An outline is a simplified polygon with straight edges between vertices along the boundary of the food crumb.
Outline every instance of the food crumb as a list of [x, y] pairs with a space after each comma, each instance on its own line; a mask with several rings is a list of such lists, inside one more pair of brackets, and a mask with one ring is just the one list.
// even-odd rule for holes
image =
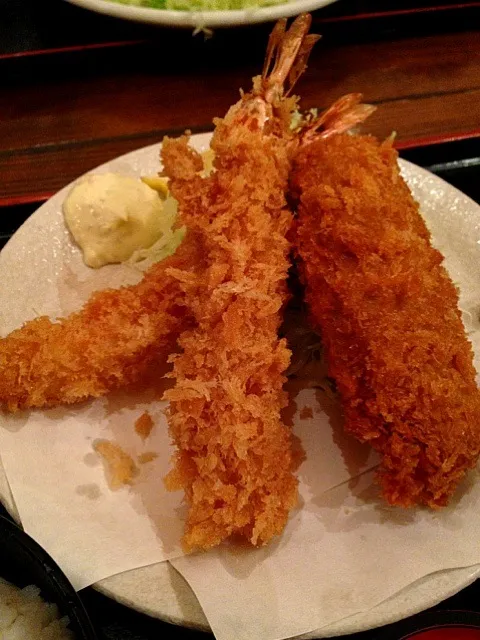
[[313, 418], [313, 411], [311, 407], [307, 406], [301, 409], [300, 414], [300, 418], [301, 420], [305, 420]]
[[144, 440], [148, 438], [154, 426], [153, 420], [150, 414], [146, 411], [135, 421], [135, 430], [138, 435]]
[[149, 452], [145, 452], [139, 455], [138, 458], [138, 463], [141, 464], [145, 464], [150, 462], [158, 458], [158, 453], [151, 451]]
[[133, 479], [137, 472], [137, 468], [131, 456], [127, 453], [118, 445], [107, 440], [98, 440], [93, 443], [94, 450], [102, 457], [106, 467], [106, 477], [110, 489], [115, 490], [126, 484], [131, 484]]

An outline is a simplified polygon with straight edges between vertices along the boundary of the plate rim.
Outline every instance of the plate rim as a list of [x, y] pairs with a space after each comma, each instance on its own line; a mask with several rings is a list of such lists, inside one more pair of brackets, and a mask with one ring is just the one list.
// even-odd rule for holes
[[337, 1], [338, 0], [292, 0], [272, 6], [238, 10], [196, 11], [167, 10], [119, 4], [110, 0], [65, 0], [69, 3], [94, 12], [131, 21], [155, 25], [188, 28], [208, 27], [223, 28], [263, 23], [276, 20], [283, 17], [290, 17], [301, 13], [320, 9]]
[[[423, 600], [421, 604], [413, 604], [399, 612], [392, 609], [390, 615], [384, 615], [380, 621], [372, 622], [371, 618], [375, 617], [375, 610], [389, 601], [394, 602], [400, 592], [367, 611], [358, 613], [316, 630], [292, 638], [291, 640], [317, 640], [364, 632], [398, 622], [425, 611], [456, 594], [480, 578], [480, 564], [467, 567], [458, 568], [432, 573], [409, 585], [403, 591], [411, 590], [419, 582], [433, 582], [438, 578], [437, 574], [448, 574], [454, 572], [468, 572], [468, 577], [436, 596], [432, 596], [430, 600]], [[126, 597], [117, 595], [103, 582], [108, 582], [109, 578], [92, 586], [98, 592], [126, 607], [131, 608], [144, 614], [174, 625], [211, 633], [211, 629], [208, 624], [201, 620], [187, 622], [173, 615], [167, 615], [160, 617], [158, 613], [147, 607], [142, 609], [132, 606], [132, 602]], [[191, 592], [196, 604], [200, 606], [193, 592], [184, 578], [167, 560], [166, 562]], [[354, 621], [358, 617], [365, 617], [366, 621], [358, 623]]]
[[[181, 574], [167, 561], [142, 567], [106, 578], [92, 585], [97, 591], [134, 610], [175, 625], [206, 631], [211, 631], [195, 594]], [[298, 636], [297, 640], [332, 637], [369, 630], [399, 621], [434, 606], [473, 583], [480, 575], [480, 564], [476, 564], [432, 573], [409, 585], [375, 607], [365, 612], [360, 612], [314, 631]], [[165, 574], [174, 572], [187, 588], [193, 598], [186, 607], [195, 614], [189, 619], [178, 617], [166, 611], [160, 612], [118, 594], [109, 585], [109, 581], [144, 570], [149, 567], [160, 567]], [[112, 170], [111, 164], [134, 160], [140, 155], [158, 153], [161, 147], [161, 141], [115, 157], [88, 171], [65, 186], [37, 209], [24, 224], [28, 224], [28, 220], [46, 208], [62, 200], [75, 183], [92, 173]], [[417, 588], [419, 584], [433, 585], [442, 577], [456, 572], [462, 577], [440, 592], [431, 590], [420, 601], [414, 600], [410, 606], [404, 606], [399, 611], [394, 605], [387, 614], [381, 614], [381, 619], [376, 618], [375, 611], [387, 604], [395, 601], [401, 594]], [[433, 177], [437, 183], [445, 185], [451, 193], [477, 208], [480, 216], [480, 205], [458, 189], [441, 178], [421, 167], [404, 159], [399, 159], [399, 164], [402, 169], [408, 167], [418, 175]], [[0, 486], [2, 502], [15, 520], [19, 521], [14, 497], [9, 489], [8, 481], [2, 466], [0, 457]], [[212, 132], [191, 135], [191, 142], [198, 148], [203, 148], [211, 140]], [[170, 579], [169, 584], [172, 589], [173, 598], [177, 598]], [[4, 246], [8, 246], [16, 234]], [[361, 619], [355, 622], [356, 617]]]

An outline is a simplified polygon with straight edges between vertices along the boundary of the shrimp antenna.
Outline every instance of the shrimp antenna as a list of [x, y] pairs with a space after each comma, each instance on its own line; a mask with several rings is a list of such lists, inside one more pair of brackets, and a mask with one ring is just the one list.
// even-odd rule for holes
[[302, 144], [308, 144], [319, 138], [326, 138], [332, 135], [347, 131], [367, 118], [376, 110], [376, 106], [361, 103], [363, 96], [359, 93], [352, 93], [340, 98], [328, 109], [317, 118], [306, 122], [302, 136]]

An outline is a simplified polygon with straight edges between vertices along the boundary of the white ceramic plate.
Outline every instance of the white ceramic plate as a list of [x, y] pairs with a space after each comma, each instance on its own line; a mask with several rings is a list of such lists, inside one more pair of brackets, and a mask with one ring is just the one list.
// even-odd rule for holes
[[[208, 630], [208, 623], [194, 594], [185, 581], [169, 564], [165, 562], [114, 576], [97, 583], [95, 588], [121, 603], [157, 618], [185, 626]], [[480, 565], [439, 572], [421, 579], [371, 610], [357, 614], [302, 637], [307, 638], [323, 638], [352, 633], [384, 625], [409, 616], [432, 606], [459, 591], [480, 576]], [[480, 207], [466, 196], [437, 177], [408, 162], [400, 161], [402, 171], [415, 196], [430, 219], [439, 216], [448, 224], [450, 241], [459, 253], [479, 250], [466, 244], [474, 243], [478, 234], [475, 230], [480, 224]], [[52, 236], [53, 221], [61, 214], [61, 205], [71, 185], [57, 194], [41, 207], [22, 227], [9, 242], [10, 263], [2, 262], [2, 268], [21, 270], [22, 266], [14, 256], [21, 255], [34, 259], [44, 252], [45, 246], [52, 247], [58, 239]], [[114, 171], [133, 175], [152, 174], [159, 170], [159, 145], [153, 145], [125, 155], [97, 168], [94, 172]], [[19, 518], [3, 469], [0, 464], [0, 498], [14, 517]], [[210, 133], [192, 136], [192, 143], [201, 152], [209, 146]]]
[[294, 16], [304, 12], [309, 12], [331, 4], [337, 0], [293, 0], [272, 6], [240, 10], [220, 11], [179, 11], [156, 9], [121, 4], [107, 0], [66, 0], [72, 4], [103, 14], [136, 22], [194, 29], [200, 27], [227, 27], [247, 25], [258, 23], [274, 21], [280, 18]]

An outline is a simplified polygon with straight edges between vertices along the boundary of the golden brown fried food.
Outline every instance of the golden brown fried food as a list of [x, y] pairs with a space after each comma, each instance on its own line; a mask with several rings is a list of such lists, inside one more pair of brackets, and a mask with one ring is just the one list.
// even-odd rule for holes
[[335, 379], [343, 405], [347, 430], [360, 440], [368, 442], [383, 455], [379, 476], [383, 494], [389, 503], [406, 507], [419, 503], [437, 507], [445, 505], [467, 469], [475, 466], [480, 450], [480, 395], [476, 385], [471, 348], [462, 324], [456, 289], [442, 264], [443, 256], [430, 245], [430, 235], [409, 190], [399, 173], [396, 153], [388, 143], [379, 144], [373, 137], [341, 135], [314, 142], [302, 149], [297, 156], [292, 177], [292, 186], [299, 203], [295, 242], [313, 324], [320, 329], [327, 355], [330, 375]]
[[99, 397], [114, 389], [125, 387], [139, 380], [155, 360], [161, 359], [165, 361], [174, 349], [178, 335], [190, 322], [183, 301], [183, 294], [176, 279], [169, 277], [166, 273], [170, 267], [184, 268], [201, 263], [194, 234], [188, 235], [174, 256], [152, 266], [138, 284], [114, 290], [108, 290], [95, 293], [82, 310], [54, 323], [44, 316], [29, 322], [0, 341], [0, 406], [12, 411], [22, 408], [47, 407], [78, 402], [91, 397]]
[[107, 481], [111, 490], [116, 490], [125, 485], [131, 485], [135, 477], [138, 473], [138, 469], [131, 455], [125, 451], [116, 443], [106, 440], [98, 440], [93, 443], [93, 447], [97, 454], [101, 457], [105, 467]]
[[286, 235], [293, 219], [286, 202], [292, 136], [289, 130], [290, 116], [296, 102], [284, 99], [281, 84], [288, 74], [300, 48], [305, 54], [313, 39], [302, 48], [310, 19], [302, 15], [284, 37], [282, 21], [270, 40], [279, 46], [278, 71], [255, 80], [253, 93], [247, 94], [217, 123], [211, 146], [215, 153], [214, 172], [204, 179], [198, 175], [202, 158], [188, 146], [188, 138], [163, 141], [162, 158], [172, 193], [178, 201], [181, 221], [201, 236], [207, 264], [203, 272], [176, 272], [185, 289], [186, 301], [199, 326], [184, 332], [178, 341], [183, 352], [174, 358], [175, 387], [166, 393], [170, 403], [169, 424], [178, 453], [167, 483], [170, 489], [184, 489], [189, 507], [184, 543], [187, 548], [208, 548], [237, 533], [256, 545], [265, 543], [283, 530], [291, 508], [296, 504], [297, 490], [290, 430], [282, 423], [280, 413], [287, 401], [283, 386], [290, 356], [285, 340], [277, 339], [287, 293], [286, 280], [290, 247]]

